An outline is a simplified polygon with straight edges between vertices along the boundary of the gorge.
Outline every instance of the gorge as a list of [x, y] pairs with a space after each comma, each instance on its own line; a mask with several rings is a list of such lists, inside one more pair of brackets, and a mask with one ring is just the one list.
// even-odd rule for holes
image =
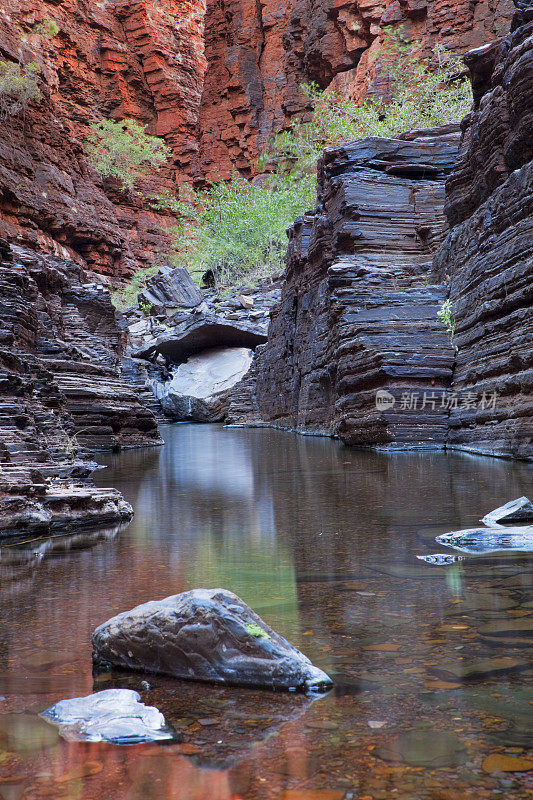
[[[143, 800], [384, 800], [527, 799], [531, 790], [531, 471], [533, 454], [533, 5], [529, 0], [184, 0], [5, 0], [0, 6], [0, 793], [8, 799]], [[402, 55], [417, 42], [416, 61], [429, 76], [448, 52], [461, 61], [431, 94], [442, 121], [424, 129], [412, 125], [407, 101], [392, 135], [344, 135], [360, 109], [375, 109], [376, 124], [384, 123], [395, 96], [390, 66], [392, 34]], [[259, 193], [307, 195], [316, 167], [293, 148], [299, 134], [318, 150], [316, 202], [290, 218], [283, 269], [276, 240], [254, 250], [240, 224]], [[106, 134], [121, 170], [105, 172], [90, 153], [100, 121], [132, 120], [146, 129], [133, 144], [161, 141], [169, 158], [155, 168], [143, 166], [127, 184], [127, 130]], [[215, 254], [198, 272], [191, 249], [233, 228], [254, 267], [247, 272]], [[321, 676], [322, 697], [265, 691], [261, 688], [309, 689], [308, 680], [264, 680], [288, 652]], [[461, 120], [441, 108], [454, 85], [472, 87], [472, 108]], [[245, 190], [226, 218], [208, 193], [237, 185]], [[196, 600], [184, 641], [176, 609], [183, 598]], [[496, 508], [511, 501], [524, 515], [503, 528]], [[333, 109], [337, 127], [329, 140], [312, 126]], [[12, 76], [35, 89], [18, 109]], [[202, 221], [212, 211], [211, 228], [188, 227], [190, 210]], [[288, 156], [274, 149], [280, 132], [287, 134]], [[211, 617], [205, 610], [213, 595], [223, 608]], [[255, 212], [258, 226], [273, 211], [267, 204]], [[143, 624], [129, 631], [136, 613]]]

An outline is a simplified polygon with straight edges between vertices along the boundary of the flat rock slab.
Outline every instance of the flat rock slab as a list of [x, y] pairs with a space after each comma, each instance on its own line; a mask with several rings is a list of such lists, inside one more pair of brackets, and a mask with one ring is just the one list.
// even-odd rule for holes
[[109, 689], [85, 697], [61, 700], [43, 712], [41, 716], [48, 721], [59, 726], [60, 734], [69, 741], [86, 741], [97, 742], [102, 741], [117, 744], [130, 744], [171, 739], [174, 735], [166, 728], [164, 716], [155, 707], [147, 706], [140, 702], [140, 696], [137, 692], [127, 689]]
[[152, 360], [159, 355], [163, 356], [168, 363], [179, 364], [185, 361], [191, 356], [210, 348], [221, 347], [242, 347], [254, 349], [258, 345], [267, 342], [268, 322], [260, 323], [253, 323], [245, 321], [231, 321], [226, 318], [211, 314], [206, 314], [181, 325], [150, 342], [143, 348], [133, 353], [134, 357]]
[[525, 552], [533, 551], [533, 526], [512, 527], [476, 528], [450, 532], [436, 537], [436, 541], [465, 553], [488, 553], [500, 551], [513, 550]]
[[152, 382], [152, 388], [166, 415], [176, 420], [193, 420], [201, 422], [218, 422], [224, 419], [228, 411], [230, 390], [244, 377], [250, 367], [253, 356], [253, 350], [242, 347], [215, 348], [190, 357], [187, 361], [176, 368], [171, 380], [167, 382]]
[[272, 629], [236, 595], [223, 589], [197, 589], [157, 601], [151, 601], [114, 617], [95, 629], [92, 638], [94, 663], [170, 675], [184, 679], [277, 689], [308, 691], [326, 691], [333, 684], [328, 675], [312, 664], [308, 658]]
[[494, 527], [507, 524], [533, 522], [533, 504], [526, 496], [522, 496], [494, 510], [483, 517], [481, 521], [489, 527]]

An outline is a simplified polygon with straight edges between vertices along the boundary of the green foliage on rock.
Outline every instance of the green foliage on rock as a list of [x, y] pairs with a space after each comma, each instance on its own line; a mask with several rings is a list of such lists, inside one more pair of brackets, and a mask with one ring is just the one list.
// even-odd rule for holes
[[9, 116], [13, 116], [24, 110], [31, 102], [40, 100], [41, 92], [38, 85], [40, 69], [39, 65], [36, 61], [32, 61], [25, 65], [0, 58], [0, 118], [4, 119]]
[[472, 100], [471, 89], [460, 61], [440, 45], [436, 45], [429, 60], [421, 59], [419, 52], [420, 43], [404, 41], [402, 30], [386, 34], [381, 61], [381, 76], [388, 89], [386, 97], [368, 97], [360, 106], [334, 92], [320, 91], [313, 83], [302, 86], [313, 110], [313, 118], [308, 122], [296, 122], [288, 130], [274, 136], [263, 158], [263, 165], [274, 163], [301, 174], [311, 169], [326, 147], [366, 137], [394, 137], [405, 131], [443, 125], [452, 122], [459, 122], [470, 109]]
[[453, 314], [453, 306], [451, 300], [447, 299], [442, 304], [437, 314], [440, 321], [449, 333], [451, 342], [453, 343], [455, 332], [455, 318]]
[[31, 33], [33, 35], [38, 35], [53, 38], [60, 32], [60, 28], [56, 22], [50, 18], [46, 17], [43, 21], [35, 24], [32, 28]]
[[298, 177], [276, 174], [264, 179], [263, 183], [257, 184], [236, 175], [229, 181], [212, 182], [206, 189], [194, 190], [190, 186], [182, 187], [179, 198], [164, 193], [152, 198], [153, 208], [171, 210], [177, 216], [177, 223], [171, 231], [174, 243], [172, 260], [176, 263], [185, 264], [193, 276], [197, 277], [210, 268], [221, 282], [247, 280], [253, 283], [283, 269], [287, 243], [286, 230], [296, 217], [315, 205], [316, 199], [316, 181], [313, 175]]
[[129, 118], [121, 121], [103, 120], [91, 126], [91, 133], [87, 148], [90, 162], [98, 173], [103, 177], [116, 177], [126, 189], [132, 189], [139, 179], [158, 169], [168, 162], [171, 156], [171, 150], [161, 138], [147, 134], [144, 127]]

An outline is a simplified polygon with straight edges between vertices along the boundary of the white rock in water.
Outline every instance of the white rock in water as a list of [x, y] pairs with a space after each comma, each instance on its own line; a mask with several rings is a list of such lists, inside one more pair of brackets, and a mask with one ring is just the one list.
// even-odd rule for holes
[[458, 562], [464, 560], [464, 556], [460, 556], [455, 554], [449, 553], [444, 554], [418, 555], [417, 554], [416, 558], [430, 564], [439, 565], [444, 565]]
[[176, 368], [170, 381], [151, 386], [159, 399], [165, 412], [174, 419], [207, 422], [222, 421], [227, 413], [230, 391], [246, 374], [252, 362], [253, 350], [243, 347], [223, 347], [206, 350], [197, 355], [191, 356], [187, 361]]
[[121, 689], [109, 689], [84, 697], [62, 700], [40, 714], [44, 719], [59, 726], [61, 736], [70, 741], [88, 741], [97, 742], [101, 741], [118, 744], [129, 744], [170, 739], [173, 735], [165, 726], [164, 716], [154, 707], [144, 705], [140, 700], [140, 695], [133, 690]]
[[526, 552], [533, 551], [533, 526], [517, 527], [477, 528], [450, 532], [436, 537], [436, 541], [465, 553], [488, 553], [498, 551], [513, 550]]
[[507, 523], [533, 522], [533, 504], [526, 496], [522, 496], [494, 510], [483, 517], [481, 521], [489, 527], [497, 527], [502, 526]]

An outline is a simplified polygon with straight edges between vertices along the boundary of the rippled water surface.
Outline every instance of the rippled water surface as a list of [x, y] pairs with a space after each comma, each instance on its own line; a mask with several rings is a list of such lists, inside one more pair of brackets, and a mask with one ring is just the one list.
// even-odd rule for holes
[[[260, 798], [264, 800], [454, 800], [458, 798], [528, 798], [533, 793], [531, 740], [533, 611], [532, 560], [527, 551], [467, 555], [435, 543], [436, 535], [478, 525], [479, 518], [497, 506], [532, 491], [531, 466], [462, 454], [423, 453], [374, 454], [347, 449], [327, 439], [297, 437], [277, 431], [225, 429], [217, 426], [176, 425], [163, 428], [166, 446], [99, 458], [108, 467], [97, 474], [97, 484], [117, 486], [136, 509], [134, 522], [122, 529], [0, 547], [0, 799], [69, 798], [76, 800], [230, 800]], [[200, 586], [230, 588], [335, 679], [335, 690], [318, 699], [250, 690], [213, 687], [153, 676], [120, 674], [92, 677], [90, 637], [93, 629], [114, 614], [143, 602]], [[146, 703], [159, 707], [176, 732], [176, 742], [125, 747], [65, 741], [37, 714], [56, 701], [113, 686], [137, 688]], [[444, 564], [426, 563], [415, 556], [447, 552], [463, 559]]]

